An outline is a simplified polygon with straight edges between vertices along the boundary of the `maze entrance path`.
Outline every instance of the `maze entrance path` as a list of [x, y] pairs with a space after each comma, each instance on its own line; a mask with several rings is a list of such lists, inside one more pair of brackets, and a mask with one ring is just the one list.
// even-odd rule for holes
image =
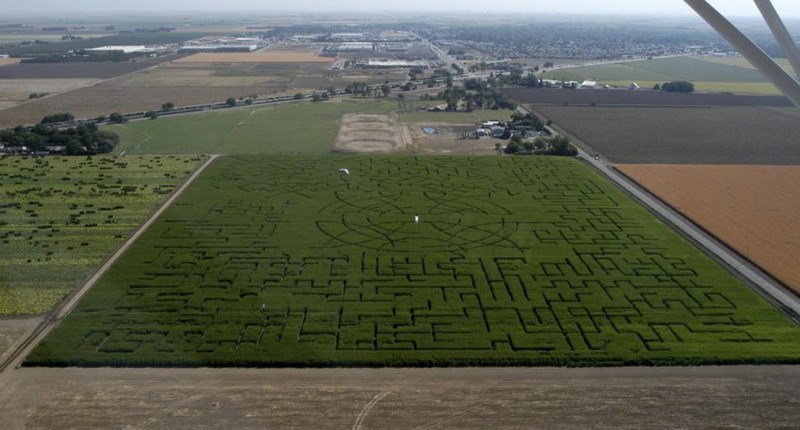
[[437, 157], [345, 155], [331, 156], [222, 157], [214, 163], [114, 266], [61, 325], [32, 353], [27, 364], [219, 366], [649, 364], [761, 362], [796, 362], [800, 356], [800, 328], [691, 245], [577, 160], [551, 157]]

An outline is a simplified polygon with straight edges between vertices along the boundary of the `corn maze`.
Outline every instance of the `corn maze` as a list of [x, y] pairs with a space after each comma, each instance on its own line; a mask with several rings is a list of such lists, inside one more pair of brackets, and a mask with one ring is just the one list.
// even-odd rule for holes
[[200, 161], [200, 157], [0, 157], [0, 314], [37, 314], [47, 312], [60, 299], [79, 284], [96, 265], [127, 237], [146, 217]]
[[576, 160], [546, 157], [430, 157], [327, 156], [224, 157], [217, 160], [141, 238], [29, 357], [26, 365], [223, 366], [375, 366], [688, 364], [693, 363], [796, 362], [800, 356], [800, 329], [694, 247]]

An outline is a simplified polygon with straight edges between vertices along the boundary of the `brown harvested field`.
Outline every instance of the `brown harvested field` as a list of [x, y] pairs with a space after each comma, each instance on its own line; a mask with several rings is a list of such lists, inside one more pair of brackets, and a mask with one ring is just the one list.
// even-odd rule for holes
[[594, 104], [600, 106], [640, 106], [644, 105], [663, 106], [732, 106], [750, 107], [760, 106], [789, 107], [793, 106], [789, 100], [782, 96], [738, 95], [730, 94], [698, 93], [689, 94], [647, 90], [639, 90], [635, 91], [607, 89], [593, 90], [574, 90], [550, 88], [504, 88], [502, 92], [520, 103], [538, 105], [562, 105], [566, 103], [572, 105], [589, 105]]
[[[83, 88], [67, 93], [13, 107], [0, 111], [0, 127], [8, 127], [20, 124], [32, 124], [37, 122], [44, 116], [67, 111], [79, 118], [90, 118], [100, 115], [107, 115], [112, 112], [137, 112], [160, 108], [163, 103], [172, 102], [177, 106], [197, 105], [224, 101], [229, 97], [242, 97], [258, 92], [257, 88], [247, 86], [233, 87], [126, 87], [103, 83], [91, 87]], [[276, 95], [292, 95], [297, 90], [274, 90]]]
[[718, 367], [568, 368], [337, 369], [13, 369], [0, 376], [0, 415], [5, 429], [91, 428], [172, 429], [221, 428], [246, 429], [281, 428], [396, 429], [485, 429], [489, 428], [604, 429], [672, 428], [693, 429], [724, 428], [796, 428], [800, 417], [800, 366], [724, 366]]
[[[349, 72], [328, 70], [330, 65], [320, 63], [184, 63], [168, 62], [156, 67], [89, 87], [35, 101], [0, 112], [0, 127], [36, 123], [45, 115], [68, 111], [80, 118], [95, 117], [117, 111], [126, 113], [144, 111], [159, 108], [163, 103], [171, 101], [177, 106], [200, 105], [224, 101], [230, 97], [291, 95], [299, 91], [323, 90], [332, 85], [342, 89], [354, 79], [372, 84], [407, 79], [407, 71], [397, 70], [361, 71], [356, 75]], [[32, 90], [24, 93], [16, 92], [13, 99], [27, 98], [30, 92], [48, 92], [41, 90]], [[23, 82], [20, 80], [8, 80], [3, 82]]]
[[22, 60], [19, 58], [0, 58], [0, 66], [4, 66], [17, 64]]
[[729, 166], [707, 165], [618, 165], [617, 168], [741, 253], [796, 291], [800, 292], [800, 212], [800, 166]]
[[287, 52], [265, 51], [258, 51], [250, 53], [203, 53], [191, 55], [174, 61], [180, 63], [332, 63], [336, 59], [329, 57], [321, 57], [312, 52]]
[[800, 133], [800, 120], [788, 113], [766, 108], [722, 107], [709, 108], [693, 107], [637, 107], [537, 106], [534, 110], [553, 122], [556, 128], [563, 130], [616, 163], [707, 164], [791, 165], [800, 164], [800, 151], [797, 146]]
[[13, 94], [24, 95], [23, 100], [27, 100], [29, 95], [34, 92], [43, 93], [57, 93], [80, 87], [87, 86], [99, 81], [96, 79], [0, 79], [0, 94]]

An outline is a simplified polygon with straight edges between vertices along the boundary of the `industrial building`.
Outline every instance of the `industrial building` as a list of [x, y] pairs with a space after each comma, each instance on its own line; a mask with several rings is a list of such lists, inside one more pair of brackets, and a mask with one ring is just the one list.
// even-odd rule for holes
[[202, 53], [207, 52], [211, 53], [228, 52], [252, 52], [266, 45], [262, 39], [254, 38], [227, 38], [205, 39], [206, 38], [189, 41], [179, 48], [178, 53]]
[[104, 53], [119, 53], [123, 54], [142, 53], [155, 53], [169, 50], [169, 48], [162, 46], [129, 45], [112, 45], [108, 46], [104, 46], [95, 48], [85, 49], [89, 52]]

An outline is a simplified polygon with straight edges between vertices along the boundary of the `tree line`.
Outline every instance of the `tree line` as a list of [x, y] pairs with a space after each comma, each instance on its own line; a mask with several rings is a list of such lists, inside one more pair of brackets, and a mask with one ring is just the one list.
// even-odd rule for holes
[[68, 155], [89, 155], [109, 153], [119, 144], [119, 136], [115, 133], [98, 129], [97, 125], [93, 123], [87, 123], [64, 129], [52, 129], [41, 123], [29, 128], [18, 126], [12, 129], [0, 130], [0, 142], [7, 147], [26, 147], [28, 152], [49, 152], [48, 147], [58, 146], [64, 147], [63, 152]]

